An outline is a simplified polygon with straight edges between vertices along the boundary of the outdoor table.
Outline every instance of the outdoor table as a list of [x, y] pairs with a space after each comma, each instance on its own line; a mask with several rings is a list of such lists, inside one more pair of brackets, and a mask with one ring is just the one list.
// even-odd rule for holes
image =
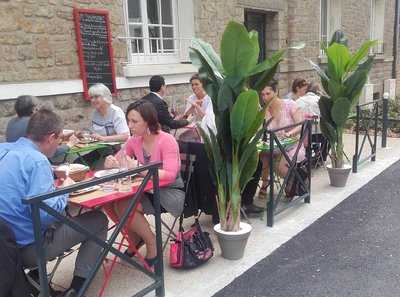
[[100, 153], [100, 159], [105, 156], [101, 153], [105, 150], [104, 149], [117, 146], [122, 144], [122, 142], [93, 142], [89, 143], [79, 143], [71, 148], [67, 151], [64, 158], [64, 163], [67, 159], [67, 158], [71, 156], [75, 156], [80, 160], [86, 165], [89, 166], [85, 160], [84, 159], [84, 155], [90, 153], [94, 151], [99, 151]]
[[[285, 150], [288, 150], [295, 146], [298, 141], [298, 139], [296, 138], [292, 138], [288, 137], [290, 138], [281, 139], [280, 142]], [[270, 153], [269, 141], [264, 141], [260, 140], [257, 144], [257, 149], [259, 153]], [[276, 145], [274, 145], [274, 151], [273, 153], [275, 154], [279, 152], [279, 147]]]
[[[40, 212], [45, 212], [51, 215], [62, 223], [68, 226], [74, 230], [86, 236], [87, 240], [91, 240], [103, 248], [96, 262], [96, 263], [82, 287], [80, 296], [85, 293], [96, 274], [98, 270], [102, 265], [105, 270], [105, 276], [101, 292], [99, 296], [102, 296], [110, 278], [113, 266], [116, 262], [117, 257], [121, 258], [126, 263], [144, 273], [154, 281], [148, 286], [139, 291], [135, 296], [144, 296], [155, 289], [157, 296], [165, 296], [164, 282], [161, 225], [161, 208], [159, 198], [159, 186], [164, 184], [159, 182], [158, 171], [162, 162], [153, 162], [146, 165], [140, 166], [136, 168], [85, 181], [49, 192], [24, 199], [24, 203], [30, 205], [33, 223], [41, 289], [43, 296], [49, 296], [46, 268], [46, 256], [42, 245], [43, 241], [42, 225], [40, 219]], [[106, 205], [123, 199], [127, 199], [131, 198], [126, 209], [122, 215], [117, 221], [111, 233], [106, 240], [102, 240], [97, 236], [86, 229], [84, 225], [81, 225], [73, 221], [64, 213], [59, 213], [45, 203], [47, 199], [87, 188], [129, 176], [134, 176], [145, 171], [146, 173], [142, 181], [136, 180], [133, 181], [131, 191], [127, 192], [109, 192], [99, 191], [80, 195], [75, 197], [71, 197], [69, 203], [77, 205], [87, 209], [99, 208]], [[144, 257], [136, 253], [143, 264], [142, 266], [138, 261], [131, 258], [121, 252], [122, 240], [118, 244], [118, 248], [114, 247], [117, 238], [120, 232], [126, 237], [126, 232], [125, 225], [129, 225], [130, 220], [134, 217], [135, 211], [139, 205], [143, 191], [154, 191], [155, 225], [155, 229], [157, 252], [157, 260], [153, 272], [144, 261]], [[114, 255], [113, 263], [109, 269], [105, 268], [104, 264], [104, 260], [110, 252]]]
[[[131, 191], [127, 192], [119, 192], [118, 190], [106, 191], [101, 188], [94, 191], [78, 195], [70, 196], [68, 203], [84, 209], [97, 209], [125, 199], [133, 198], [133, 196], [138, 190], [143, 178], [134, 178], [132, 184]], [[102, 297], [111, 277], [114, 266], [117, 261], [117, 256], [113, 255], [109, 269], [104, 266], [104, 278], [103, 283], [98, 296]], [[118, 245], [119, 251], [123, 245], [123, 240], [127, 238], [127, 231], [125, 227], [128, 225], [133, 218], [133, 214], [136, 208], [131, 211], [131, 216], [121, 231], [123, 238]], [[143, 192], [149, 192], [154, 188], [151, 179], [146, 185]], [[147, 269], [151, 269], [145, 264], [144, 257], [140, 253], [136, 252], [136, 255], [145, 267]], [[168, 183], [164, 181], [159, 181], [159, 187], [166, 186]], [[112, 219], [117, 225], [119, 223], [114, 216]], [[89, 176], [93, 174], [92, 171]]]

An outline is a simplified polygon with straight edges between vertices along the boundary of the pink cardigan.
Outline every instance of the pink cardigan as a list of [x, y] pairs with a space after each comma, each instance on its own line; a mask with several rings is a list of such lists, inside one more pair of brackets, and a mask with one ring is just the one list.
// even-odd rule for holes
[[[169, 183], [173, 183], [177, 176], [180, 169], [180, 162], [179, 147], [175, 139], [171, 134], [161, 131], [157, 134], [155, 143], [151, 155], [150, 162], [162, 161], [162, 168], [165, 172], [163, 178], [160, 177], [160, 181], [163, 181]], [[136, 137], [132, 137], [126, 142], [125, 146], [126, 154], [131, 157], [135, 157], [139, 162], [140, 164], [144, 164], [143, 149], [143, 139], [140, 135]]]

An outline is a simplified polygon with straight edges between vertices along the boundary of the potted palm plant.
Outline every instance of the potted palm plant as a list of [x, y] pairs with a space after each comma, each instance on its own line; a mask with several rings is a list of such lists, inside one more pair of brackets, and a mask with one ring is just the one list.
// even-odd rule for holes
[[311, 61], [310, 62], [320, 78], [321, 84], [325, 93], [319, 100], [319, 106], [321, 114], [320, 123], [321, 130], [324, 135], [330, 141], [330, 153], [331, 165], [327, 167], [330, 178], [331, 186], [344, 187], [351, 169], [350, 165], [345, 163], [345, 157], [343, 141], [343, 135], [346, 123], [351, 112], [358, 102], [360, 95], [368, 77], [369, 72], [373, 64], [374, 56], [369, 55], [370, 48], [375, 45], [375, 41], [366, 41], [361, 46], [354, 54], [350, 53], [346, 39], [341, 31], [334, 32], [334, 34], [328, 46], [322, 46], [327, 58], [327, 65], [323, 70]]
[[229, 22], [223, 34], [220, 49], [220, 56], [218, 56], [210, 45], [198, 39], [194, 40], [190, 53], [192, 64], [198, 67], [200, 77], [206, 90], [212, 101], [215, 116], [216, 134], [210, 129], [206, 132], [200, 128], [206, 151], [211, 162], [216, 181], [217, 193], [217, 203], [220, 220], [220, 224], [216, 225], [214, 229], [217, 233], [223, 256], [229, 259], [241, 259], [251, 229], [250, 225], [240, 222], [241, 193], [255, 171], [258, 163], [257, 143], [262, 135], [262, 125], [264, 118], [264, 110], [260, 107], [258, 93], [274, 75], [283, 55], [283, 51], [279, 51], [264, 61], [258, 64], [259, 52], [258, 36], [255, 31], [248, 32], [243, 25], [235, 22]]

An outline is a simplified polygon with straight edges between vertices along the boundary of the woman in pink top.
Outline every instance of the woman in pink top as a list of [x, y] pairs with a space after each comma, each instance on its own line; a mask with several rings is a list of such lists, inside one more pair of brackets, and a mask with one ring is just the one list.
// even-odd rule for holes
[[[276, 85], [275, 83], [271, 83], [264, 88], [261, 93], [261, 97], [264, 103], [269, 104], [269, 106], [266, 112], [266, 120], [272, 119], [268, 127], [271, 130], [291, 125], [297, 123], [302, 122], [304, 118], [303, 114], [294, 101], [290, 100], [283, 100], [278, 97]], [[262, 155], [263, 167], [263, 183], [259, 194], [262, 199], [266, 194], [266, 187], [268, 186], [267, 181], [269, 173], [269, 165], [268, 163], [269, 159], [268, 155]], [[301, 132], [301, 126], [298, 126], [277, 132], [279, 138], [298, 137]], [[288, 164], [285, 158], [281, 157], [277, 169], [277, 173], [282, 177], [286, 176], [289, 168]], [[302, 162], [305, 158], [305, 147], [302, 145], [297, 156], [297, 162]], [[293, 158], [297, 148], [297, 146], [295, 146], [287, 151], [288, 157]]]
[[[128, 164], [128, 168], [133, 168], [141, 164], [146, 164], [150, 162], [161, 161], [163, 166], [159, 171], [159, 176], [160, 182], [168, 184], [160, 189], [160, 202], [162, 207], [176, 217], [182, 214], [184, 204], [185, 194], [183, 190], [184, 186], [179, 174], [180, 170], [180, 161], [179, 148], [177, 143], [173, 136], [160, 130], [160, 125], [157, 118], [157, 113], [154, 107], [151, 103], [140, 100], [130, 104], [127, 109], [126, 115], [128, 123], [132, 136], [123, 147], [124, 153], [122, 150], [115, 156], [106, 157], [105, 168], [121, 167], [119, 161], [124, 155]], [[156, 244], [154, 232], [152, 232], [144, 214], [154, 214], [154, 208], [152, 202], [152, 195], [147, 193], [142, 199], [137, 212], [129, 228], [129, 236], [131, 241], [134, 242], [137, 248], [146, 243], [146, 260], [149, 266], [153, 266], [156, 255]], [[120, 217], [126, 208], [129, 201], [124, 200], [115, 204], [107, 210], [111, 217], [115, 216]], [[133, 256], [134, 252], [129, 247], [125, 253], [129, 256]]]

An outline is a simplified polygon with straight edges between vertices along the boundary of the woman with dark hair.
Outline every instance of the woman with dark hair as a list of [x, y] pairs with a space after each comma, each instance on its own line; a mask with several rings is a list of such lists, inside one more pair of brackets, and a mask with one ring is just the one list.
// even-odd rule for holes
[[306, 80], [302, 78], [297, 78], [293, 81], [292, 85], [291, 92], [287, 94], [284, 98], [285, 99], [297, 100], [299, 98], [305, 95], [307, 91], [308, 87], [308, 84]]
[[190, 79], [190, 83], [192, 88], [193, 94], [186, 99], [187, 102], [185, 111], [182, 117], [186, 119], [191, 115], [195, 117], [197, 121], [201, 121], [207, 112], [213, 112], [211, 99], [204, 90], [203, 85], [200, 79], [198, 74], [194, 74]]
[[[126, 162], [128, 168], [132, 168], [152, 162], [161, 161], [163, 166], [158, 171], [160, 182], [168, 185], [160, 188], [160, 198], [161, 206], [167, 211], [176, 217], [182, 214], [185, 196], [183, 182], [179, 174], [180, 168], [180, 161], [179, 148], [177, 143], [173, 136], [165, 132], [161, 131], [157, 116], [157, 113], [152, 103], [145, 100], [140, 100], [130, 104], [127, 109], [126, 114], [128, 125], [132, 135], [121, 149], [116, 156], [107, 156], [104, 167], [109, 168], [121, 167], [122, 163]], [[147, 193], [142, 199], [141, 204], [133, 220], [128, 227], [130, 240], [135, 244], [138, 249], [144, 242], [146, 245], [146, 260], [149, 266], [153, 266], [156, 258], [156, 245], [154, 232], [152, 232], [144, 214], [154, 214], [154, 208], [152, 202], [152, 195]], [[126, 199], [114, 204], [106, 209], [111, 218], [120, 218], [129, 203]], [[131, 257], [135, 254], [129, 247], [125, 253]]]
[[[264, 104], [268, 104], [268, 107], [266, 111], [266, 122], [270, 121], [267, 129], [275, 129], [292, 125], [303, 121], [304, 117], [302, 112], [294, 101], [290, 100], [283, 100], [278, 97], [276, 83], [272, 82], [263, 89], [261, 93], [261, 98]], [[263, 183], [259, 195], [260, 198], [265, 198], [266, 193], [269, 166], [268, 162], [269, 158], [268, 154], [262, 156], [263, 166]], [[278, 132], [278, 137], [282, 138], [295, 137], [299, 136], [301, 132], [301, 126], [297, 126], [289, 129], [282, 130]], [[285, 158], [280, 158], [280, 159], [277, 169], [277, 173], [282, 177], [286, 176], [289, 168]], [[297, 162], [301, 162], [305, 157], [305, 151], [304, 146], [301, 146], [297, 158]], [[287, 152], [288, 156], [292, 159], [298, 146], [295, 146]]]

